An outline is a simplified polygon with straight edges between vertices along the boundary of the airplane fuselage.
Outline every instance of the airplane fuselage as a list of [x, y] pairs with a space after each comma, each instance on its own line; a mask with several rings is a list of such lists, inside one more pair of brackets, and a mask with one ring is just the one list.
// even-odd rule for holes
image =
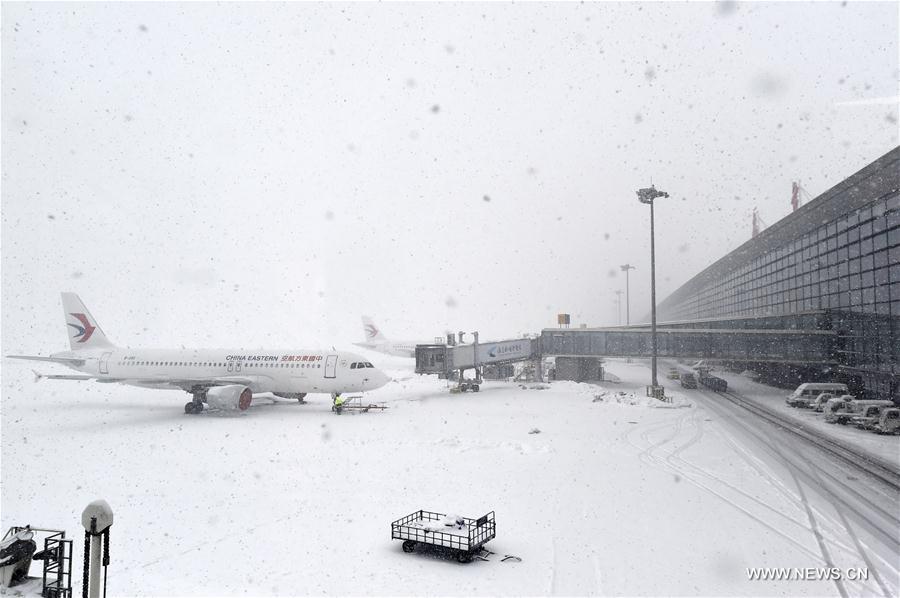
[[203, 349], [191, 350], [111, 348], [107, 350], [57, 352], [53, 357], [75, 357], [86, 360], [82, 366], [69, 365], [72, 369], [95, 376], [98, 382], [113, 382], [149, 388], [175, 388], [184, 389], [195, 379], [198, 387], [206, 386], [203, 381], [214, 379], [221, 381], [233, 378], [235, 384], [244, 384], [254, 393], [334, 393], [373, 390], [388, 382], [388, 377], [362, 357], [345, 351], [297, 350], [259, 351], [220, 349]]

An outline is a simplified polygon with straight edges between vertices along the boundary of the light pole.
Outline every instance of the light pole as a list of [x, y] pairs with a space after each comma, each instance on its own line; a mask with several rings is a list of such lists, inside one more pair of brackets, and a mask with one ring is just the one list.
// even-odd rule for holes
[[629, 279], [629, 271], [636, 268], [630, 264], [620, 265], [620, 269], [626, 273], [626, 325], [630, 325], [630, 302]]
[[660, 394], [657, 376], [657, 346], [656, 323], [655, 278], [655, 251], [654, 228], [654, 199], [660, 197], [669, 198], [668, 193], [656, 190], [652, 184], [650, 188], [641, 189], [636, 192], [640, 202], [650, 205], [650, 226], [651, 248], [651, 315], [652, 321], [651, 325], [652, 347], [652, 391], [657, 398], [662, 398], [656, 394]]
[[617, 321], [620, 326], [621, 324], [621, 296], [624, 291], [618, 290], [615, 291], [616, 296], [617, 306]]

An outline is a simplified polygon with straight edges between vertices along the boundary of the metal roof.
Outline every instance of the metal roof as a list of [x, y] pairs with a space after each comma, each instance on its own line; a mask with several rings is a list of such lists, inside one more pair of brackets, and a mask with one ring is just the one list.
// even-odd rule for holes
[[823, 193], [816, 198], [764, 230], [758, 235], [718, 260], [695, 276], [668, 296], [658, 307], [661, 317], [672, 307], [700, 293], [704, 288], [720, 280], [736, 269], [769, 252], [777, 249], [835, 219], [860, 209], [881, 197], [900, 190], [900, 145]]

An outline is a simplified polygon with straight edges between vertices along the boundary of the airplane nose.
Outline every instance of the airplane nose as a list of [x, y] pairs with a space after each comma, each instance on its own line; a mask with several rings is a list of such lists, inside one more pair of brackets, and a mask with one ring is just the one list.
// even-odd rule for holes
[[373, 385], [373, 388], [379, 388], [383, 386], [392, 380], [389, 376], [380, 370], [376, 370], [374, 374], [371, 376]]

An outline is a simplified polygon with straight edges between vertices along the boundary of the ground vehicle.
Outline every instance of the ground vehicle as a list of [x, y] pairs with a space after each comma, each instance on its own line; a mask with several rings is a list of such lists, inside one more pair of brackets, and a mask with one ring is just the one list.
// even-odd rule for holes
[[[850, 422], [852, 417], [858, 415], [867, 407], [872, 406], [876, 406], [884, 408], [893, 406], [892, 401], [878, 400], [854, 400], [851, 395], [845, 395], [837, 399], [832, 399], [826, 404], [825, 417], [825, 422], [844, 424]], [[831, 405], [832, 401], [836, 402], [829, 412], [828, 405]]]
[[694, 374], [690, 373], [683, 373], [680, 377], [680, 383], [683, 388], [692, 389], [697, 389], [697, 382]]
[[676, 380], [680, 379], [680, 374], [677, 368], [670, 368], [667, 374], [667, 378], [672, 380]]
[[804, 407], [808, 407], [811, 400], [815, 398], [820, 394], [824, 392], [830, 392], [834, 394], [843, 394], [847, 393], [847, 386], [842, 383], [803, 383], [790, 395], [786, 399], [786, 404], [796, 407], [800, 406]]
[[494, 515], [492, 511], [477, 519], [453, 516], [423, 510], [419, 510], [393, 522], [392, 526], [392, 539], [400, 539], [404, 541], [402, 546], [405, 553], [413, 552], [418, 545], [441, 547], [454, 552], [458, 561], [462, 563], [469, 563], [486, 543], [495, 537], [496, 531]]
[[833, 393], [827, 392], [825, 393], [821, 393], [814, 399], [810, 403], [810, 407], [814, 409], [817, 412], [821, 412], [824, 410], [825, 406], [829, 400], [838, 396]]
[[875, 405], [870, 405], [862, 408], [862, 409], [858, 414], [851, 417], [851, 423], [862, 429], [872, 429], [879, 420], [883, 407]]
[[719, 392], [725, 392], [727, 389], [727, 381], [721, 378], [707, 374], [700, 376], [700, 383], [714, 391]]
[[838, 423], [843, 424], [849, 421], [850, 414], [849, 411], [849, 403], [852, 400], [848, 394], [843, 396], [834, 398], [828, 400], [823, 410], [826, 422], [831, 423]]
[[874, 430], [881, 434], [900, 434], [900, 409], [896, 408], [886, 408], [881, 412], [879, 420], [873, 427]]

